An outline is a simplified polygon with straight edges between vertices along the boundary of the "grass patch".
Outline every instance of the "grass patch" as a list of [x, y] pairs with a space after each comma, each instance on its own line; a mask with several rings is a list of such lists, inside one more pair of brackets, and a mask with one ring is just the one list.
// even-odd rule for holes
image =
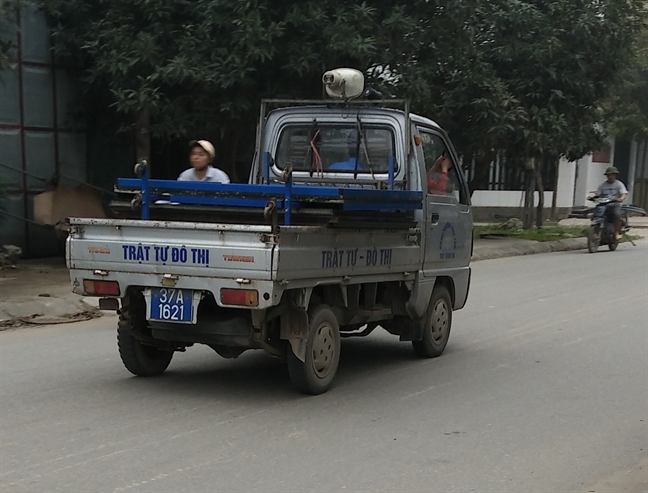
[[533, 240], [543, 242], [572, 238], [587, 237], [588, 227], [576, 226], [577, 227], [549, 226], [538, 229], [507, 229], [497, 225], [479, 225], [474, 228], [475, 237], [483, 238], [494, 237], [498, 237]]
[[636, 235], [631, 235], [628, 234], [624, 235], [620, 242], [622, 243], [625, 242], [636, 241], [642, 239], [642, 236]]

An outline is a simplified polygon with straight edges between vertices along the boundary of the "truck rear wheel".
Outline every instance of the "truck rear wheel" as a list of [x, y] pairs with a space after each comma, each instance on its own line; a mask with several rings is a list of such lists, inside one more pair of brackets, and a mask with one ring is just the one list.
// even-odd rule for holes
[[131, 301], [131, 307], [129, 311], [120, 314], [118, 330], [118, 346], [120, 356], [125, 367], [134, 375], [146, 377], [160, 375], [167, 369], [173, 356], [174, 350], [163, 350], [143, 343], [134, 336], [132, 332], [145, 333], [146, 327], [145, 305]]
[[320, 305], [309, 311], [308, 324], [308, 337], [306, 344], [305, 360], [303, 363], [289, 348], [287, 356], [288, 371], [293, 384], [300, 392], [315, 395], [323, 393], [329, 389], [337, 371], [340, 357], [340, 338], [338, 321], [328, 305]]
[[412, 341], [413, 349], [418, 356], [426, 358], [432, 358], [440, 356], [444, 351], [448, 341], [450, 333], [452, 320], [452, 307], [450, 295], [444, 286], [440, 285], [434, 288], [425, 316], [424, 322], [423, 337], [421, 341]]

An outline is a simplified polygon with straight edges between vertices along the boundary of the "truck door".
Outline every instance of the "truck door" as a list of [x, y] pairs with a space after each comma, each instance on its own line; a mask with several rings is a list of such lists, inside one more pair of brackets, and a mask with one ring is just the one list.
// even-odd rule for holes
[[[435, 276], [440, 274], [439, 270], [465, 267], [470, 260], [472, 243], [472, 218], [468, 191], [458, 166], [457, 158], [452, 147], [441, 133], [430, 129], [418, 128], [421, 143], [417, 148], [419, 162], [425, 163], [424, 191], [427, 187], [425, 202], [426, 211], [424, 271], [424, 276]], [[442, 155], [448, 157], [450, 166], [445, 177], [438, 162]]]

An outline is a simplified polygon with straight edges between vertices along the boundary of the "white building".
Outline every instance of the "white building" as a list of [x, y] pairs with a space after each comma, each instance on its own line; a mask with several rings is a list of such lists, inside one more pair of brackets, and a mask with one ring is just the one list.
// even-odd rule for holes
[[[627, 202], [648, 209], [648, 147], [646, 141], [616, 141], [612, 140], [609, 147], [575, 161], [561, 160], [559, 164], [556, 204], [560, 217], [564, 217], [573, 209], [591, 205], [586, 199], [590, 192], [596, 190], [605, 179], [604, 172], [608, 166], [616, 166], [620, 172], [619, 178], [625, 183], [629, 191]], [[490, 185], [488, 190], [475, 190], [471, 196], [477, 221], [506, 219], [512, 217], [520, 217], [524, 202], [524, 192], [520, 190], [499, 190]], [[554, 191], [544, 191], [545, 217], [549, 217]], [[536, 192], [533, 205], [537, 205], [538, 197]]]

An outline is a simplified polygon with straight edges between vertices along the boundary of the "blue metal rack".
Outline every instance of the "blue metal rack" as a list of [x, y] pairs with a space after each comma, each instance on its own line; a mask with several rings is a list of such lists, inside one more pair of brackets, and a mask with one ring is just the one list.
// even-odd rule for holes
[[290, 173], [283, 185], [277, 184], [231, 184], [203, 182], [187, 182], [149, 179], [146, 169], [140, 179], [132, 178], [119, 178], [117, 182], [118, 190], [140, 190], [142, 199], [141, 218], [147, 221], [150, 217], [150, 205], [161, 198], [179, 204], [184, 204], [249, 208], [263, 208], [272, 200], [279, 212], [283, 211], [284, 225], [291, 225], [293, 211], [307, 207], [328, 206], [345, 211], [383, 211], [387, 212], [412, 211], [422, 208], [422, 192], [397, 190], [381, 190], [340, 187], [294, 185]]

